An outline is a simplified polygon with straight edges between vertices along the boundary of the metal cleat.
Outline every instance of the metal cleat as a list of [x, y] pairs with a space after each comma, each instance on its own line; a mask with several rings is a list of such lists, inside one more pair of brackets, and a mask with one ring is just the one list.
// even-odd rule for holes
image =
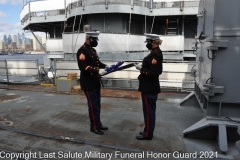
[[204, 95], [213, 96], [217, 93], [221, 94], [224, 93], [224, 86], [216, 86], [212, 83], [210, 84], [204, 84], [203, 86], [209, 89], [203, 90], [206, 92], [203, 92]]

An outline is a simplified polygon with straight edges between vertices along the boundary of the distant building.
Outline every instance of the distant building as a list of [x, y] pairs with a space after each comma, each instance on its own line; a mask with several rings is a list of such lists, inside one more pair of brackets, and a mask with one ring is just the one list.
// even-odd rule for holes
[[0, 51], [1, 53], [4, 49], [4, 41], [2, 40], [0, 40]]
[[4, 50], [8, 50], [9, 47], [7, 46], [9, 46], [8, 43], [9, 42], [4, 42]]
[[22, 44], [22, 37], [18, 32], [17, 41], [17, 46], [20, 48]]
[[[9, 33], [9, 36], [4, 35], [3, 40], [0, 40], [0, 51], [10, 51], [18, 49], [29, 51], [32, 51], [33, 49], [33, 39], [27, 38], [26, 38], [24, 33], [20, 34], [19, 33], [16, 35], [10, 35]], [[41, 46], [37, 43], [35, 41], [35, 50], [41, 50]], [[39, 41], [42, 42], [42, 38], [40, 37], [38, 37]]]
[[28, 38], [26, 38], [26, 45], [32, 44], [32, 39]]
[[26, 44], [25, 47], [25, 51], [32, 51], [33, 49], [33, 45], [31, 44]]
[[32, 51], [33, 49], [33, 40], [29, 38], [25, 38], [26, 43], [25, 46], [25, 50], [28, 51]]
[[10, 46], [9, 44], [9, 49], [16, 49], [17, 47], [16, 42], [11, 42]]
[[17, 35], [13, 35], [12, 37], [11, 48], [13, 49], [17, 49], [18, 48], [17, 41]]
[[13, 35], [12, 39], [12, 43], [13, 42], [17, 43], [17, 35]]
[[26, 38], [22, 39], [22, 49], [25, 49], [26, 45], [26, 39], [24, 39]]
[[9, 35], [7, 40], [8, 44], [11, 44], [12, 40], [12, 38], [10, 34]]
[[8, 48], [8, 42], [3, 41], [5, 40], [0, 40], [0, 52], [3, 52], [7, 50]]
[[[38, 51], [42, 50], [42, 48], [41, 45], [39, 44], [39, 42], [42, 44], [42, 37], [40, 37], [36, 35], [36, 38], [33, 39], [33, 50]], [[40, 41], [38, 42], [38, 41]], [[36, 39], [37, 38], [37, 39]], [[38, 39], [38, 40], [37, 40]]]
[[6, 35], [4, 35], [3, 41], [6, 42], [8, 42], [8, 39]]
[[25, 36], [23, 32], [22, 35], [22, 42], [25, 38]]

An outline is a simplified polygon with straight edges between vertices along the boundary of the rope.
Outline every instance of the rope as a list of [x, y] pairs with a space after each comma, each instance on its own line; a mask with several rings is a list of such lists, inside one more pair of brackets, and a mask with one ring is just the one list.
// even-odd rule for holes
[[74, 47], [74, 51], [75, 51], [76, 45], [78, 39], [80, 28], [82, 17], [82, 13], [81, 16], [79, 25], [77, 37], [75, 43]]
[[[77, 1], [77, 5], [75, 11], [75, 15], [73, 27], [72, 34], [72, 45], [73, 43], [73, 38], [75, 25], [76, 18], [78, 5], [79, 1]], [[72, 47], [72, 55], [74, 51], [73, 49], [73, 45]], [[71, 0], [71, 1], [72, 1], [73, 0]]]
[[154, 16], [151, 29], [150, 35], [152, 33], [153, 25], [155, 20], [155, 16]]
[[67, 7], [66, 0], [64, 1], [65, 5], [65, 20], [64, 21], [62, 34], [63, 34], [66, 28], [67, 14], [68, 10], [67, 12]]
[[129, 37], [130, 33], [131, 21], [131, 9], [130, 7], [130, 12], [129, 25], [129, 31], [127, 39], [128, 37], [127, 49], [129, 53]]
[[129, 26], [129, 35], [130, 33], [131, 21], [131, 11], [130, 9], [130, 13]]

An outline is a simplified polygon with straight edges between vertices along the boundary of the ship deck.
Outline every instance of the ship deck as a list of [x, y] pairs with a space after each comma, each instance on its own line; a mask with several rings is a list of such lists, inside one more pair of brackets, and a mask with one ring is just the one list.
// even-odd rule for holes
[[[95, 159], [114, 159], [118, 160], [123, 159], [200, 159], [201, 151], [212, 152], [217, 155], [217, 159], [237, 159], [238, 153], [235, 147], [235, 142], [228, 142], [229, 150], [226, 155], [220, 152], [216, 140], [212, 140], [188, 138], [183, 137], [182, 132], [187, 128], [203, 118], [200, 108], [196, 107], [181, 107], [178, 103], [189, 93], [169, 92], [160, 93], [157, 101], [156, 122], [154, 137], [151, 141], [139, 141], [134, 138], [144, 127], [142, 108], [140, 96], [140, 92], [129, 90], [117, 90], [101, 89], [102, 101], [101, 120], [103, 124], [109, 127], [109, 131], [104, 131], [104, 135], [97, 135], [89, 131], [89, 121], [87, 103], [83, 92], [79, 93], [57, 92], [55, 87], [50, 87], [35, 85], [0, 85], [0, 150], [13, 153], [17, 152], [22, 153], [37, 153], [38, 159], [48, 159], [55, 155], [55, 159], [91, 159], [84, 156], [91, 152], [101, 153], [100, 157]], [[125, 157], [124, 153], [136, 153], [133, 158]], [[198, 158], [193, 157], [188, 158], [189, 153], [197, 153]], [[176, 158], [178, 152], [186, 158]], [[83, 158], [76, 158], [76, 153]], [[63, 152], [66, 157], [62, 158]], [[112, 154], [113, 157], [107, 157]]]

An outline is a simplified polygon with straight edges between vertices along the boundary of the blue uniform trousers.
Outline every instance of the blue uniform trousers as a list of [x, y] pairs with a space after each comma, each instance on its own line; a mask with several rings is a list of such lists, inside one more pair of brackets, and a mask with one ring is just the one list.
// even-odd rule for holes
[[144, 119], [145, 125], [144, 129], [143, 134], [144, 137], [153, 138], [153, 134], [155, 126], [155, 122], [156, 116], [155, 111], [156, 113], [156, 103], [158, 95], [159, 94], [149, 94], [141, 93], [143, 109]]
[[100, 88], [98, 89], [92, 89], [90, 90], [84, 89], [84, 92], [86, 96], [88, 103], [88, 107], [90, 122], [90, 129], [96, 130], [100, 130], [100, 129], [102, 125], [100, 118], [101, 103], [101, 99]]

